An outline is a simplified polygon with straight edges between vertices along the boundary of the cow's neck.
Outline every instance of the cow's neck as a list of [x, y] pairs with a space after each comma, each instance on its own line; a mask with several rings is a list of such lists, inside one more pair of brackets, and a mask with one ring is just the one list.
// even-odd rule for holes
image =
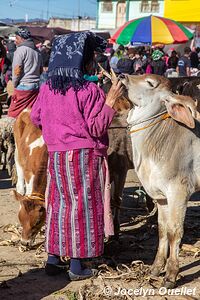
[[144, 126], [148, 123], [152, 122], [153, 119], [160, 116], [160, 114], [167, 112], [165, 106], [157, 105], [153, 105], [153, 107], [151, 103], [151, 105], [142, 107], [136, 107], [129, 112], [128, 116], [127, 121], [129, 125], [129, 128], [133, 128], [136, 129], [142, 126]]
[[[145, 120], [166, 111], [166, 107], [163, 105], [152, 105], [152, 102], [150, 105], [143, 107], [137, 107], [134, 109], [132, 109], [129, 113], [127, 120], [129, 127], [130, 131], [135, 130], [136, 130], [142, 127], [145, 128], [145, 129], [132, 134], [131, 135], [132, 144], [133, 158], [135, 168], [136, 172], [139, 172], [143, 160], [142, 158], [144, 153], [143, 152], [144, 148], [143, 146], [145, 142], [153, 128], [153, 132], [156, 128], [160, 128], [160, 124], [156, 124], [155, 126], [147, 128], [144, 127], [153, 122], [154, 124], [155, 120], [159, 119], [159, 115], [157, 118], [146, 121]], [[142, 124], [140, 123], [138, 122], [142, 122]]]

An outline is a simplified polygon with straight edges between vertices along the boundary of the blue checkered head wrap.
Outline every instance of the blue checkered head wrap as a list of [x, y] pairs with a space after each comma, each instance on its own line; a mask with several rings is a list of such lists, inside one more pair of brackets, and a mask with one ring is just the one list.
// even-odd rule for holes
[[31, 34], [27, 28], [18, 28], [18, 30], [14, 33], [24, 39], [29, 39], [31, 36]]
[[94, 51], [104, 51], [107, 45], [107, 41], [102, 38], [91, 32], [87, 31], [88, 32], [81, 32], [58, 36], [54, 41], [52, 47], [49, 63], [48, 72], [48, 82], [50, 89], [57, 93], [65, 94], [68, 89], [72, 87], [77, 91], [81, 89], [87, 83], [83, 77], [85, 64], [86, 65], [93, 60]]

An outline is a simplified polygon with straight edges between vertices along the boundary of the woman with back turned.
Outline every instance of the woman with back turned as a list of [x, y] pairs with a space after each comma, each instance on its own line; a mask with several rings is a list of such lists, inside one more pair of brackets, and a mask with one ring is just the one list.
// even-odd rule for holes
[[36, 126], [41, 126], [44, 139], [47, 145], [49, 154], [48, 177], [46, 203], [47, 207], [46, 228], [46, 250], [49, 254], [45, 270], [47, 274], [52, 275], [59, 273], [61, 268], [60, 256], [70, 256], [70, 265], [69, 276], [71, 280], [78, 280], [90, 277], [96, 274], [96, 270], [82, 267], [81, 259], [97, 257], [103, 254], [103, 248], [104, 236], [113, 235], [113, 226], [109, 198], [109, 180], [106, 156], [108, 145], [107, 129], [111, 122], [115, 113], [113, 106], [117, 98], [121, 97], [123, 90], [121, 83], [116, 80], [106, 98], [102, 90], [95, 84], [84, 79], [84, 75], [94, 56], [94, 51], [105, 49], [106, 43], [103, 39], [90, 32], [80, 32], [57, 37], [54, 41], [50, 57], [47, 82], [42, 85], [38, 98], [31, 112], [31, 119]]

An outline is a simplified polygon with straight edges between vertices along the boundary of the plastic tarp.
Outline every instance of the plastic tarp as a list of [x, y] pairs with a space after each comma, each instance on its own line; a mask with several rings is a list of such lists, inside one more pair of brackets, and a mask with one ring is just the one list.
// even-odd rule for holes
[[[48, 40], [52, 41], [53, 38], [58, 35], [67, 34], [74, 31], [69, 30], [57, 27], [52, 27], [41, 26], [43, 27], [37, 26], [23, 26], [26, 27], [30, 31], [32, 36], [36, 42], [43, 42], [44, 40]], [[109, 32], [99, 32], [95, 31], [96, 34], [101, 36], [106, 39], [109, 39], [110, 37], [110, 36]]]
[[18, 27], [14, 26], [10, 26], [3, 23], [0, 23], [0, 37], [6, 37], [10, 35], [10, 34], [14, 34], [17, 30]]

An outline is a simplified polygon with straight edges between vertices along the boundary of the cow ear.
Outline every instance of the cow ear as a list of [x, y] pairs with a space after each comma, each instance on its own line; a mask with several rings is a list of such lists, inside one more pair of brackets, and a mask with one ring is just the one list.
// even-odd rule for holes
[[165, 104], [168, 112], [171, 117], [175, 120], [184, 124], [188, 127], [190, 128], [194, 128], [195, 127], [195, 123], [194, 119], [198, 117], [197, 116], [198, 112], [195, 109], [195, 103], [191, 104], [191, 103], [187, 101], [185, 101], [189, 99], [184, 99], [184, 97], [176, 96], [175, 95], [173, 96], [168, 97], [168, 99], [165, 99]]
[[12, 194], [15, 200], [19, 201], [23, 201], [24, 197], [23, 195], [19, 193], [15, 190], [14, 191], [13, 189]]

